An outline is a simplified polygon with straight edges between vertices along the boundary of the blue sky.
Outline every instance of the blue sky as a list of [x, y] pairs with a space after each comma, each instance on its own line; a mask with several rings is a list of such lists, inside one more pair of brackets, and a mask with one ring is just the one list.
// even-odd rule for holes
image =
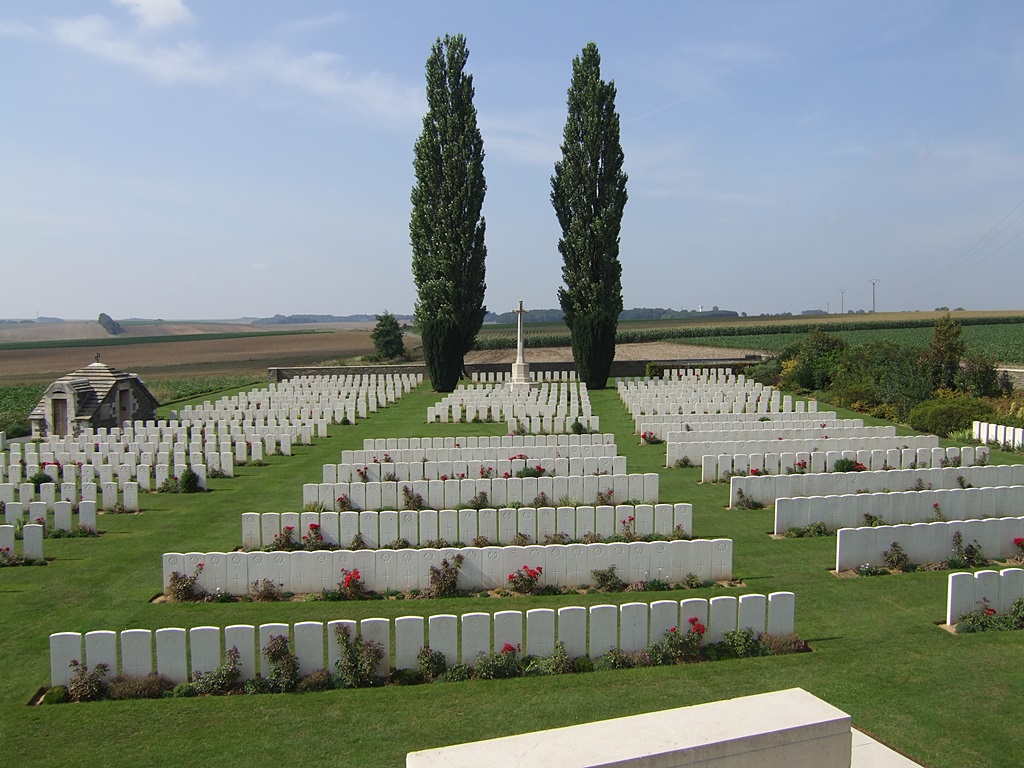
[[600, 47], [603, 78], [616, 81], [629, 195], [621, 233], [624, 305], [695, 309], [717, 305], [749, 314], [871, 308], [871, 279], [877, 279], [877, 309], [1020, 309], [1024, 223], [1024, 2], [578, 2], [271, 2], [267, 0], [9, 0], [0, 3], [0, 262], [5, 290], [0, 316], [228, 318], [298, 313], [410, 313], [415, 299], [408, 240], [413, 145], [422, 125], [425, 60], [436, 37], [452, 32], [466, 35], [485, 150], [488, 309], [507, 312], [521, 298], [532, 307], [555, 307], [562, 273], [548, 182], [559, 151], [572, 60], [591, 39]]

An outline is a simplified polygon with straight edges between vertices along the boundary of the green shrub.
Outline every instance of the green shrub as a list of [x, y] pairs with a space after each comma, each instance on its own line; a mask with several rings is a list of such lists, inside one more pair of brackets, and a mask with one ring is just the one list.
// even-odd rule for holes
[[783, 383], [805, 390], [826, 390], [831, 384], [840, 360], [847, 349], [847, 343], [841, 338], [815, 327], [800, 343], [796, 365], [790, 370], [788, 380]]
[[847, 458], [841, 458], [836, 460], [834, 467], [834, 472], [845, 472], [862, 471], [864, 470], [864, 466], [855, 460]]
[[990, 421], [995, 415], [994, 408], [985, 401], [971, 397], [960, 397], [956, 398], [928, 400], [918, 404], [910, 411], [908, 422], [911, 427], [918, 431], [945, 437], [952, 432], [971, 428], [973, 421]]
[[459, 572], [464, 561], [464, 555], [456, 554], [450, 561], [446, 558], [441, 561], [440, 567], [434, 566], [429, 566], [429, 583], [428, 594], [432, 597], [453, 597], [458, 596], [457, 580]]
[[236, 684], [240, 675], [239, 666], [241, 654], [235, 645], [226, 652], [225, 662], [216, 669], [208, 672], [194, 672], [192, 686], [195, 694], [210, 695], [221, 695], [230, 691]]
[[204, 566], [201, 562], [190, 577], [174, 570], [170, 575], [168, 587], [166, 593], [174, 602], [184, 602], [193, 601], [201, 598], [205, 591], [197, 584]]
[[462, 663], [457, 663], [447, 669], [441, 676], [437, 678], [437, 682], [461, 682], [470, 680], [473, 675], [473, 669], [466, 664]]
[[781, 376], [782, 368], [781, 361], [777, 358], [773, 358], [752, 366], [748, 366], [745, 371], [747, 377], [762, 384], [772, 386], [777, 385]]
[[713, 584], [713, 582], [704, 580], [692, 572], [688, 572], [681, 583], [682, 587], [686, 589], [698, 589]]
[[965, 354], [955, 380], [958, 388], [973, 397], [986, 397], [999, 395], [1001, 388], [999, 374], [994, 357], [981, 351], [973, 350]]
[[641, 583], [643, 587], [643, 591], [651, 592], [658, 591], [670, 591], [671, 587], [668, 581], [664, 579], [655, 577], [646, 580]]
[[598, 590], [605, 592], [620, 592], [626, 590], [627, 584], [616, 574], [616, 565], [612, 565], [605, 569], [596, 569], [591, 571], [595, 583]]
[[349, 626], [338, 624], [335, 629], [335, 637], [339, 647], [340, 657], [336, 664], [337, 672], [334, 678], [335, 686], [341, 688], [363, 688], [383, 685], [383, 680], [377, 673], [377, 665], [384, 657], [384, 647], [379, 643], [352, 636]]
[[329, 690], [333, 687], [333, 681], [330, 671], [324, 668], [321, 668], [310, 673], [299, 680], [296, 690], [298, 692], [315, 692]]
[[507, 679], [522, 676], [523, 672], [523, 665], [519, 655], [519, 647], [505, 643], [501, 651], [489, 654], [480, 653], [477, 658], [476, 675], [479, 679], [487, 680], [492, 679]]
[[404, 686], [419, 685], [428, 682], [419, 670], [415, 669], [401, 668], [403, 669], [396, 669], [391, 675], [388, 681], [389, 685]]
[[783, 655], [787, 654], [809, 652], [811, 649], [807, 644], [800, 636], [795, 634], [779, 635], [773, 635], [766, 633], [761, 636], [761, 641], [767, 650], [769, 655]]
[[910, 565], [908, 556], [902, 548], [897, 542], [892, 542], [890, 549], [883, 552], [883, 556], [886, 567], [892, 570], [904, 572], [907, 571]]
[[417, 656], [418, 672], [427, 682], [432, 682], [442, 677], [447, 670], [447, 661], [444, 653], [440, 651], [434, 651], [428, 646], [424, 646], [419, 652]]
[[39, 493], [41, 485], [45, 483], [51, 483], [55, 481], [42, 469], [40, 469], [27, 478], [26, 482], [34, 484], [35, 492]]
[[972, 568], [981, 567], [988, 564], [987, 558], [983, 555], [981, 545], [975, 540], [968, 544], [963, 544], [963, 537], [961, 531], [956, 531], [952, 537], [952, 547], [953, 555], [947, 561], [947, 565], [951, 568]]
[[540, 465], [537, 465], [532, 467], [528, 466], [522, 468], [515, 473], [515, 478], [538, 477], [545, 476], [546, 472]]
[[182, 493], [195, 493], [200, 491], [199, 476], [190, 468], [185, 468], [178, 479], [180, 489]]
[[[999, 615], [996, 610], [989, 605], [987, 598], [983, 598], [977, 608], [962, 614], [955, 628], [957, 634], [964, 634], [988, 631], [1008, 631], [1017, 629], [1011, 609], [1011, 614]], [[1017, 607], [1016, 601], [1013, 608]]]
[[291, 652], [288, 638], [283, 635], [272, 635], [261, 651], [270, 664], [270, 673], [265, 682], [266, 690], [270, 692], [280, 693], [296, 691], [299, 677], [297, 656]]
[[41, 702], [44, 705], [67, 703], [71, 700], [67, 687], [58, 685], [51, 688], [43, 695]]
[[579, 671], [574, 659], [569, 656], [562, 641], [557, 641], [553, 653], [546, 657], [531, 657], [526, 661], [523, 674], [529, 676], [542, 676], [562, 674], [569, 674]]
[[278, 584], [271, 580], [266, 578], [261, 580], [252, 582], [249, 587], [248, 595], [251, 600], [257, 602], [274, 602], [282, 600], [284, 596], [283, 590]]
[[645, 377], [654, 378], [661, 378], [664, 373], [664, 367], [662, 364], [650, 361], [645, 364]]
[[790, 528], [785, 534], [785, 538], [810, 538], [828, 536], [829, 532], [825, 523], [820, 520], [807, 526]]
[[124, 674], [113, 677], [106, 685], [106, 695], [112, 700], [143, 699], [156, 699], [163, 698], [166, 692], [172, 691], [176, 684], [166, 676], [155, 673], [151, 673], [144, 676], [137, 676]]
[[74, 670], [71, 679], [66, 686], [72, 702], [82, 702], [93, 701], [99, 698], [103, 692], [103, 678], [110, 667], [104, 663], [95, 664], [91, 671], [88, 666], [80, 663], [77, 659], [73, 659], [68, 666]]
[[651, 658], [647, 651], [630, 652], [624, 651], [619, 648], [613, 648], [595, 660], [594, 666], [595, 670], [608, 670], [631, 669], [644, 666], [651, 666]]
[[747, 496], [742, 489], [737, 489], [737, 497], [736, 508], [746, 510], [759, 510], [764, 508], [765, 506], [762, 502]]
[[738, 658], [756, 657], [769, 655], [769, 650], [762, 640], [762, 636], [750, 628], [725, 631], [723, 644]]

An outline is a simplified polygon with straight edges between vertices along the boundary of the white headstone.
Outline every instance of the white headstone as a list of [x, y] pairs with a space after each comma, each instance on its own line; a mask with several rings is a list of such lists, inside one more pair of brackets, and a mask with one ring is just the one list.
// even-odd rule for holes
[[176, 683], [182, 683], [187, 681], [189, 676], [186, 654], [186, 630], [182, 628], [163, 628], [155, 630], [157, 664], [156, 669], [158, 673], [167, 677]]

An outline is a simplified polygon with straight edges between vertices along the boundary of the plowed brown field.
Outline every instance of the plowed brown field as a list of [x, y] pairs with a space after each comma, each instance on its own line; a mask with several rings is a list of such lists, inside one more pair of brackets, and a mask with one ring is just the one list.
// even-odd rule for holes
[[[373, 353], [374, 346], [367, 330], [341, 330], [299, 335], [277, 335], [211, 340], [188, 340], [187, 334], [179, 341], [91, 347], [87, 346], [9, 350], [0, 350], [0, 384], [45, 382], [93, 362], [98, 351], [101, 361], [119, 369], [153, 377], [167, 377], [214, 374], [266, 373], [266, 368], [273, 366], [311, 365]], [[249, 330], [251, 326], [234, 326], [233, 330]]]

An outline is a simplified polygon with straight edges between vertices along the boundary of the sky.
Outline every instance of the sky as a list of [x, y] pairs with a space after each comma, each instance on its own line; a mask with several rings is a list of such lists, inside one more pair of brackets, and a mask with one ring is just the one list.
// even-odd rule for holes
[[561, 277], [560, 231], [549, 200], [552, 167], [559, 158], [572, 60], [590, 40], [600, 48], [603, 79], [615, 81], [628, 192], [620, 243], [625, 307], [726, 308], [753, 314], [870, 310], [885, 311], [964, 307], [979, 310], [1020, 309], [1024, 229], [1024, 4], [1018, 1], [840, 0], [612, 3], [600, 0], [343, 3], [311, 0], [0, 0], [0, 317], [221, 319], [289, 314], [411, 313], [416, 299], [409, 242], [413, 148], [425, 114], [424, 66], [436, 37], [465, 34], [485, 155], [488, 310], [556, 306]]

